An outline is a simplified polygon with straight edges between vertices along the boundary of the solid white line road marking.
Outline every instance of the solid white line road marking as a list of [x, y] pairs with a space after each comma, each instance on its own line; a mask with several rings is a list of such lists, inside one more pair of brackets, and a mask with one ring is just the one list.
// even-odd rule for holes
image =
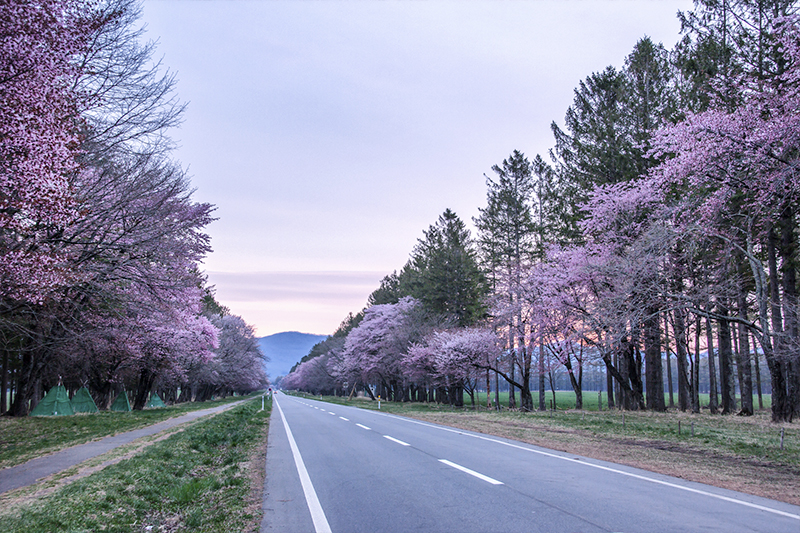
[[502, 485], [503, 483], [490, 477], [484, 475], [479, 473], [457, 464], [444, 459], [439, 459], [439, 461], [447, 465], [466, 473], [478, 478], [491, 484], [496, 485]]
[[399, 444], [403, 446], [409, 446], [411, 445], [407, 443], [392, 437], [388, 435], [384, 435], [384, 439], [385, 438]]
[[794, 514], [769, 507], [722, 495], [645, 476], [588, 462], [574, 458], [546, 452], [480, 435], [435, 425], [385, 413], [373, 413], [379, 415], [397, 419], [410, 423], [429, 427], [503, 445], [513, 448], [557, 459], [579, 463], [585, 466], [599, 469], [657, 484], [689, 492], [698, 494], [779, 515], [800, 521], [800, 515]]
[[339, 418], [345, 421], [349, 421], [350, 420], [344, 417], [340, 416]]
[[366, 430], [371, 430], [371, 428], [364, 425], [360, 424], [357, 423], [356, 425]]
[[315, 529], [316, 533], [332, 533], [311, 481], [288, 423], [276, 399], [275, 404], [282, 419], [303, 489]]

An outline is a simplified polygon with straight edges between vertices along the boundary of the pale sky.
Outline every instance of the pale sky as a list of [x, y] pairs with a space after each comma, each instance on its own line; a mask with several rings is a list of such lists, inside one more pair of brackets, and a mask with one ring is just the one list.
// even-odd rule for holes
[[485, 176], [515, 149], [532, 158], [552, 148], [551, 121], [561, 123], [579, 80], [610, 65], [620, 68], [638, 39], [646, 35], [670, 48], [680, 38], [676, 11], [692, 9], [692, 0], [418, 1], [144, 0], [143, 18], [148, 38], [159, 42], [156, 54], [178, 78], [177, 93], [189, 105], [182, 126], [171, 133], [180, 146], [174, 156], [190, 171], [197, 201], [216, 204], [218, 220], [208, 227], [214, 251], [203, 264], [211, 284], [216, 286], [218, 300], [255, 327], [259, 337], [287, 330], [330, 335], [348, 312], [359, 312], [383, 276], [403, 267], [416, 241], [447, 207], [469, 224], [485, 201]]

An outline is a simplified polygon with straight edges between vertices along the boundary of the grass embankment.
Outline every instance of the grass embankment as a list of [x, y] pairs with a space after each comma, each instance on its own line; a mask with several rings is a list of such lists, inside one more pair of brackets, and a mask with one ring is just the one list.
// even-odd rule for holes
[[[458, 410], [445, 405], [414, 403], [396, 403], [383, 401], [380, 411], [513, 439], [553, 449], [623, 464], [800, 505], [800, 428], [795, 424], [772, 424], [769, 410], [760, 410], [752, 417], [683, 413], [672, 409], [665, 413], [620, 411], [552, 411], [527, 413], [505, 410], [499, 412], [467, 407]], [[345, 398], [323, 397], [325, 401], [376, 410], [378, 403], [360, 398], [347, 402]], [[784, 434], [781, 450], [781, 429]]]
[[196, 423], [162, 441], [152, 444], [139, 454], [71, 483], [51, 495], [0, 512], [0, 531], [15, 532], [69, 531], [74, 532], [188, 531], [209, 532], [258, 531], [261, 519], [261, 490], [263, 486], [263, 461], [271, 403], [261, 412], [261, 399], [254, 399], [244, 404]]
[[0, 468], [5, 468], [26, 462], [31, 459], [69, 447], [112, 435], [148, 426], [189, 412], [213, 407], [241, 400], [243, 397], [229, 397], [224, 399], [201, 402], [188, 402], [161, 408], [127, 412], [119, 412], [105, 411], [96, 413], [67, 416], [35, 417], [0, 417]]

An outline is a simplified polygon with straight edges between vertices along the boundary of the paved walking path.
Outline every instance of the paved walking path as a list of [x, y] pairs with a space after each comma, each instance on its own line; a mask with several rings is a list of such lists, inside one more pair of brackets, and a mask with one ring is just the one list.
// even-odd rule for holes
[[202, 410], [195, 411], [142, 428], [111, 436], [95, 441], [71, 447], [52, 454], [34, 459], [20, 465], [0, 470], [0, 494], [5, 492], [32, 484], [38, 480], [66, 469], [140, 438], [158, 433], [204, 416], [221, 412], [241, 403], [246, 400], [241, 400], [236, 402]]

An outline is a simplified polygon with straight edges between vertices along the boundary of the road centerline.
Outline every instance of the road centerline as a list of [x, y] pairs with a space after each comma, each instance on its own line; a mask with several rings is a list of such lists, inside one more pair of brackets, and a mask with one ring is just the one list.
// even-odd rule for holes
[[458, 470], [473, 476], [494, 485], [502, 485], [502, 482], [490, 477], [467, 468], [452, 462], [445, 459], [439, 459], [439, 463], [440, 462]]
[[363, 425], [359, 423], [356, 424], [356, 425], [366, 430], [371, 430], [371, 428], [367, 426]]
[[395, 438], [388, 435], [382, 435], [387, 439], [403, 446], [410, 446], [410, 444]]
[[739, 505], [756, 509], [800, 521], [800, 515], [787, 512], [781, 510], [712, 492], [678, 484], [643, 475], [625, 471], [618, 468], [613, 468], [584, 460], [578, 460], [570, 456], [565, 456], [534, 449], [528, 446], [506, 442], [495, 438], [461, 430], [437, 425], [405, 417], [384, 413], [373, 413], [377, 415], [397, 419], [408, 423], [420, 425], [493, 443], [556, 459], [583, 465], [587, 467], [598, 469], [683, 491], [689, 492]]

